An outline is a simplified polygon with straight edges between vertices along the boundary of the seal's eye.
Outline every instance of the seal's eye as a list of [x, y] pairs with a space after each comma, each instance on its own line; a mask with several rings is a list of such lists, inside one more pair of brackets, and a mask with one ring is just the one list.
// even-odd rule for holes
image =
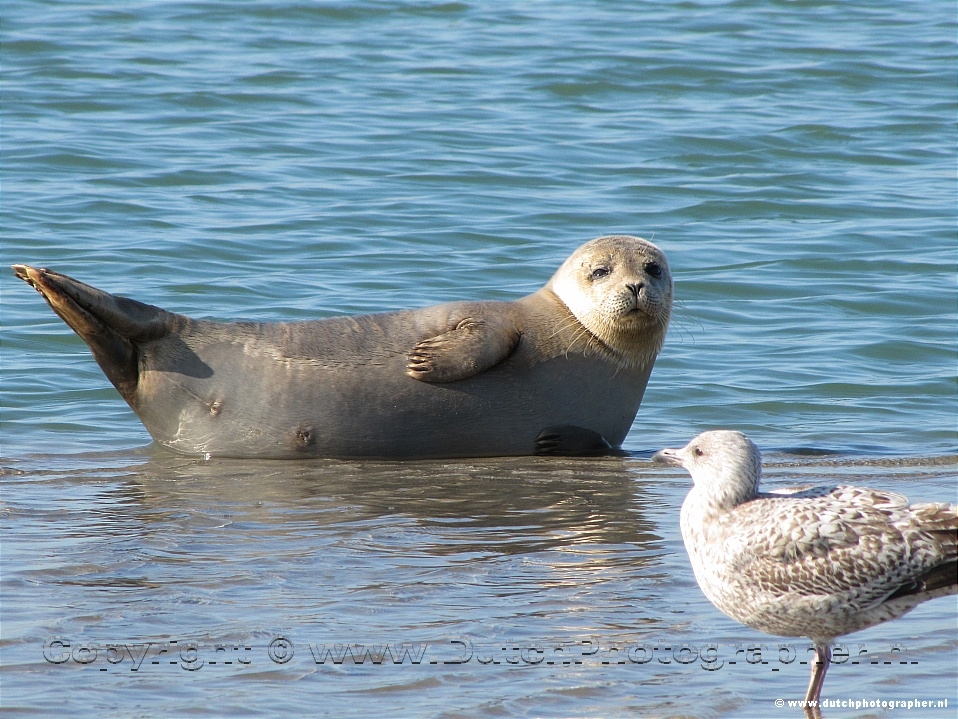
[[658, 263], [654, 262], [650, 262], [645, 265], [645, 270], [648, 275], [656, 279], [662, 277], [662, 268]]
[[598, 267], [592, 271], [590, 276], [592, 280], [595, 280], [606, 276], [610, 274], [609, 268], [603, 267]]

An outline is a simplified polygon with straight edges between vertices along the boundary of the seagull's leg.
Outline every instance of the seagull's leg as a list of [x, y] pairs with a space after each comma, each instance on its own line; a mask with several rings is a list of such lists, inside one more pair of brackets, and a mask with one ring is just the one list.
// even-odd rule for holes
[[811, 665], [811, 676], [809, 686], [805, 698], [806, 702], [816, 702], [816, 707], [820, 700], [820, 696], [824, 681], [826, 672], [831, 658], [831, 653], [830, 644], [815, 644], [815, 658]]

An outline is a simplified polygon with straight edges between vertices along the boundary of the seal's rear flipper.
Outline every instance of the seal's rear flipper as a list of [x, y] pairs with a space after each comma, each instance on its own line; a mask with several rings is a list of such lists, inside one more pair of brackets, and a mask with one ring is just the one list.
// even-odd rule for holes
[[114, 296], [56, 272], [23, 265], [13, 265], [16, 276], [31, 285], [41, 294], [51, 307], [89, 346], [98, 364], [126, 401], [135, 409], [138, 375], [137, 342], [157, 339], [169, 333], [178, 316], [156, 307], [128, 299]]
[[540, 456], [591, 456], [609, 454], [614, 449], [602, 435], [592, 430], [572, 425], [562, 425], [545, 428], [536, 438], [534, 454]]

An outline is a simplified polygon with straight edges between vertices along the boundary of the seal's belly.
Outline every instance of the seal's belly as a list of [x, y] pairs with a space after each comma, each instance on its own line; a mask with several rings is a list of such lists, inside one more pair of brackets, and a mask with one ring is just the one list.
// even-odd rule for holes
[[156, 441], [177, 451], [224, 456], [287, 458], [309, 456], [344, 457], [442, 457], [527, 455], [533, 453], [537, 436], [547, 427], [570, 424], [600, 433], [613, 446], [620, 444], [629, 430], [643, 395], [647, 372], [617, 371], [602, 360], [575, 355], [529, 364], [520, 352], [499, 365], [470, 379], [440, 384], [422, 382], [404, 375], [405, 357], [397, 353], [360, 366], [327, 366], [323, 361], [281, 360], [262, 353], [237, 352], [234, 348], [213, 348], [199, 354], [198, 369], [190, 375], [146, 369], [141, 374], [141, 418]]

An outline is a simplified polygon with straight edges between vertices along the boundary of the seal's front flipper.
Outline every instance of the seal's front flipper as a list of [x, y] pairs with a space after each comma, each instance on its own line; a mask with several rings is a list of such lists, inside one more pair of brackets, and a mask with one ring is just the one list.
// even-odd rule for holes
[[534, 454], [540, 456], [584, 456], [609, 454], [613, 449], [609, 442], [599, 433], [582, 427], [571, 425], [559, 425], [545, 428], [536, 438]]
[[31, 285], [41, 294], [51, 307], [89, 346], [98, 364], [127, 402], [135, 408], [136, 389], [138, 380], [138, 362], [135, 342], [160, 338], [168, 333], [177, 316], [153, 306], [109, 294], [54, 271], [22, 265], [13, 265], [16, 276]]
[[458, 323], [454, 329], [419, 342], [407, 356], [406, 375], [421, 381], [437, 383], [450, 382], [474, 376], [496, 365], [508, 357], [518, 344], [521, 332], [510, 323], [492, 318], [465, 318]]

